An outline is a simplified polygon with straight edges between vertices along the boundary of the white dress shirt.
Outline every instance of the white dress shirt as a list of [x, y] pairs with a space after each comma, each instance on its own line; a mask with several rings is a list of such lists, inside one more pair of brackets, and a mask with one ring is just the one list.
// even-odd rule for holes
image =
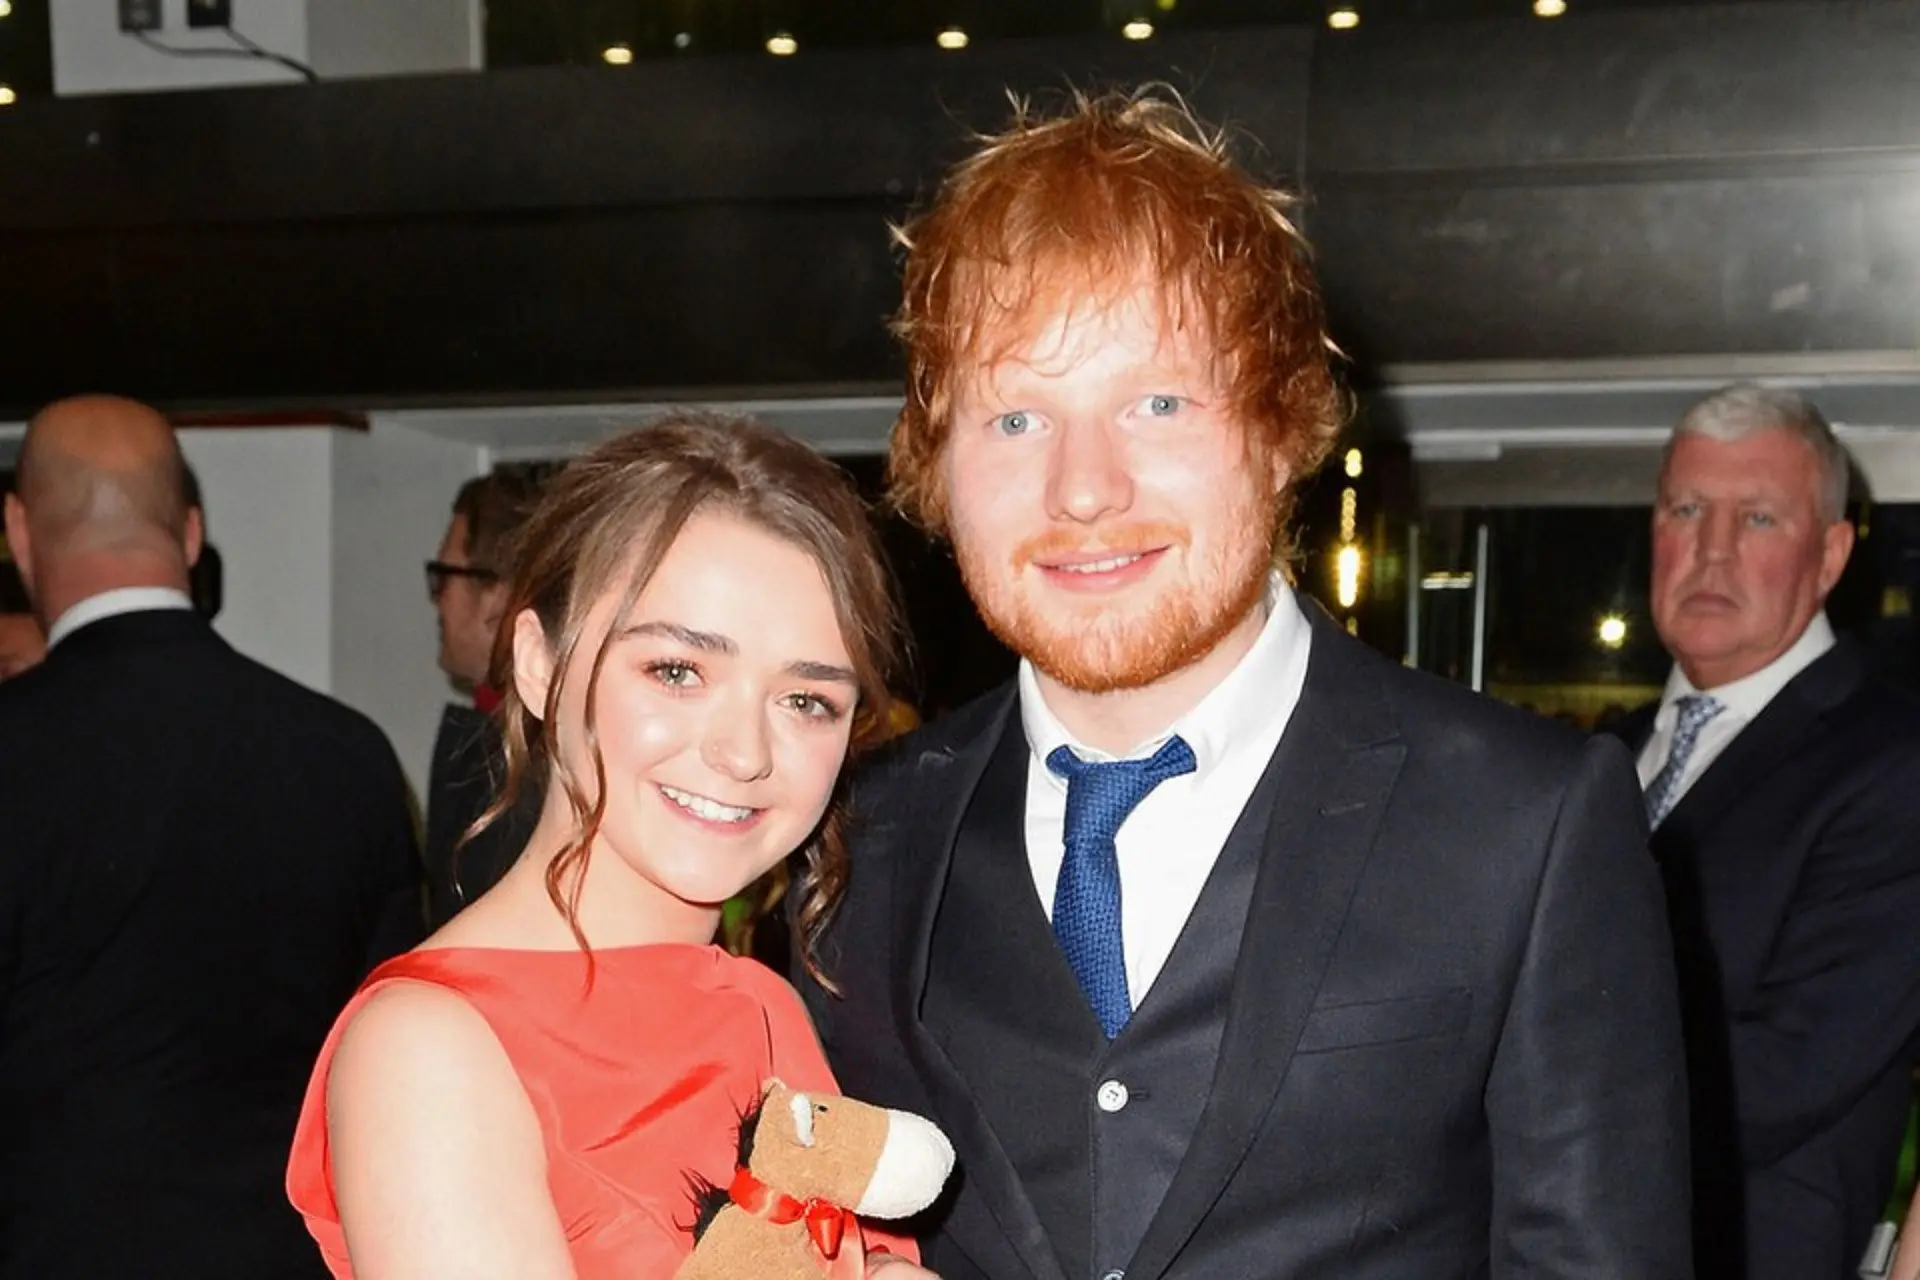
[[87, 598], [70, 607], [57, 618], [49, 630], [47, 645], [49, 651], [75, 631], [89, 624], [126, 613], [154, 610], [191, 610], [193, 605], [189, 595], [176, 589], [161, 587], [129, 587], [106, 591]]
[[1269, 594], [1269, 617], [1251, 649], [1218, 686], [1180, 720], [1124, 756], [1115, 757], [1074, 741], [1044, 701], [1033, 667], [1023, 659], [1018, 676], [1022, 721], [1030, 747], [1025, 829], [1028, 856], [1037, 891], [1049, 918], [1063, 856], [1067, 783], [1046, 767], [1046, 757], [1062, 743], [1089, 761], [1147, 758], [1178, 733], [1195, 755], [1195, 771], [1163, 782], [1130, 813], [1115, 839], [1122, 890], [1123, 946], [1131, 1001], [1137, 1009], [1168, 958], [1227, 839], [1270, 760], [1298, 702], [1308, 666], [1311, 630], [1290, 588], [1276, 577]]
[[1825, 613], [1817, 613], [1796, 642], [1771, 663], [1747, 676], [1714, 689], [1697, 690], [1676, 664], [1664, 689], [1652, 731], [1638, 758], [1637, 769], [1643, 789], [1649, 786], [1668, 758], [1678, 719], [1677, 700], [1698, 692], [1709, 693], [1723, 708], [1701, 728], [1693, 751], [1680, 778], [1674, 800], [1676, 804], [1746, 726], [1753, 721], [1788, 683], [1834, 646], [1835, 634]]

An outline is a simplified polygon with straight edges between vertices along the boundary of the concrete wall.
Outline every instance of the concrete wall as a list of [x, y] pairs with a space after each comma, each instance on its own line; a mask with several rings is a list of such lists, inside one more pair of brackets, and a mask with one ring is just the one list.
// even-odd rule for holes
[[451, 500], [462, 482], [487, 468], [487, 454], [476, 445], [429, 436], [376, 420], [368, 433], [334, 432], [331, 441], [332, 514], [331, 547], [331, 693], [374, 718], [391, 740], [417, 792], [423, 797], [433, 740], [443, 705], [455, 695], [437, 665], [437, 618], [425, 592], [424, 563], [436, 552], [448, 522]]
[[215, 626], [235, 647], [314, 689], [332, 693], [333, 526], [332, 429], [314, 427], [286, 429], [194, 429], [180, 432], [181, 447], [200, 480], [209, 538], [221, 553], [224, 570], [223, 606]]
[[[480, 0], [233, 0], [233, 31], [260, 47], [310, 65], [321, 79], [476, 70], [484, 63], [484, 29]], [[187, 0], [162, 0], [162, 28], [144, 40], [119, 30], [116, 0], [57, 0], [50, 6], [55, 92], [64, 96], [300, 82], [300, 73], [264, 58], [249, 57], [232, 37], [218, 29], [189, 29], [186, 20]], [[176, 57], [153, 47], [154, 43], [194, 52]]]
[[[150, 39], [177, 48], [233, 51], [237, 56], [170, 56], [119, 30], [115, 0], [55, 0], [50, 10], [55, 93], [61, 96], [299, 82], [297, 73], [265, 59], [247, 57], [223, 31], [187, 28], [185, 0], [162, 0], [162, 30], [150, 34]], [[234, 29], [264, 48], [303, 62], [308, 58], [307, 0], [235, 0]]]
[[484, 20], [480, 0], [307, 0], [309, 61], [320, 78], [430, 73], [480, 69], [484, 64]]
[[434, 734], [442, 707], [454, 694], [438, 667], [436, 618], [425, 593], [423, 566], [437, 548], [447, 522], [449, 504], [460, 483], [489, 465], [483, 448], [376, 421], [367, 433], [327, 428], [186, 430], [181, 443], [201, 482], [211, 540], [224, 558], [224, 599], [216, 627], [236, 648], [316, 690], [331, 694], [370, 716], [390, 738], [417, 792], [423, 795]]

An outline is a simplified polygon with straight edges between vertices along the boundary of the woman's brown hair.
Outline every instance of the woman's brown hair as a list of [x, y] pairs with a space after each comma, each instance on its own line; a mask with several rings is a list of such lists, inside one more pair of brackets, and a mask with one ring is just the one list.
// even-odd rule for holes
[[[608, 440], [576, 459], [548, 482], [534, 511], [516, 534], [509, 560], [510, 596], [491, 662], [490, 683], [505, 693], [499, 709], [507, 766], [502, 793], [481, 822], [506, 814], [536, 776], [562, 788], [578, 824], [574, 837], [546, 869], [546, 890], [584, 950], [589, 947], [577, 917], [585, 866], [604, 816], [607, 781], [596, 726], [595, 699], [612, 632], [592, 654], [586, 691], [585, 740], [594, 773], [591, 785], [570, 773], [558, 749], [556, 721], [561, 691], [575, 664], [586, 614], [610, 588], [622, 591], [616, 619], [627, 615], [688, 521], [697, 513], [721, 514], [746, 522], [809, 553], [826, 579], [859, 686], [849, 754], [883, 737], [892, 679], [899, 669], [901, 634], [892, 585], [867, 509], [843, 471], [804, 444], [747, 419], [681, 411]], [[803, 849], [794, 882], [801, 952], [809, 972], [822, 979], [814, 944], [846, 885], [845, 771], [820, 826]], [[539, 715], [520, 700], [513, 669], [512, 620], [529, 609], [538, 620], [554, 656], [554, 674]]]

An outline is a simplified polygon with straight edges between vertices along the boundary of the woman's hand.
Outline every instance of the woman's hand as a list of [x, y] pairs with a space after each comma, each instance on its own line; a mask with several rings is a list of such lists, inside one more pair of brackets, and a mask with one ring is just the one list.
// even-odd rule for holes
[[866, 1275], [867, 1280], [939, 1280], [937, 1274], [919, 1266], [898, 1255], [887, 1253], [875, 1253], [868, 1256]]
[[[1901, 1230], [1897, 1253], [1891, 1264], [1888, 1280], [1920, 1280], [1920, 1194], [1916, 1194]], [[889, 1273], [889, 1280], [893, 1280], [895, 1273]]]

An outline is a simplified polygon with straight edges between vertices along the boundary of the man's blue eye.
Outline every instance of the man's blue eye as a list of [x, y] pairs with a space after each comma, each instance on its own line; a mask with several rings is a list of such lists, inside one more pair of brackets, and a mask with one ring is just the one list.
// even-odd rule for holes
[[1024, 434], [1031, 430], [1033, 425], [1032, 416], [1023, 411], [1014, 411], [1000, 415], [995, 421], [995, 426], [1000, 434], [1017, 436]]

